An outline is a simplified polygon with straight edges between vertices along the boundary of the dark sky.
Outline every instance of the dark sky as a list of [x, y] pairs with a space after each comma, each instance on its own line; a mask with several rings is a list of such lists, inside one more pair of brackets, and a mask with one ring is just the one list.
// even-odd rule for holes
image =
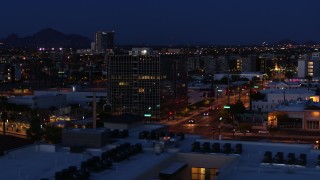
[[84, 35], [92, 39], [95, 31], [100, 30], [108, 31], [115, 30], [117, 44], [179, 44], [238, 44], [261, 43], [265, 41], [269, 43], [278, 41], [287, 38], [300, 42], [311, 40], [320, 41], [320, 0], [53, 0], [1, 0], [0, 11], [1, 22], [0, 31], [0, 37], [5, 37], [11, 33], [15, 33], [23, 37], [34, 33], [42, 29], [49, 27], [68, 34], [73, 33]]

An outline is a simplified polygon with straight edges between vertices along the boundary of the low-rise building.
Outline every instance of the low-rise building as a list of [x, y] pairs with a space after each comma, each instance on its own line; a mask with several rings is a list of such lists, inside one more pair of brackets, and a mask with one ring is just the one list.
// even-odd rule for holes
[[60, 94], [46, 94], [46, 95], [18, 96], [10, 97], [8, 100], [9, 104], [10, 103], [21, 105], [25, 105], [33, 109], [49, 109], [50, 107], [54, 107], [58, 108], [65, 107], [67, 106], [66, 95]]
[[253, 100], [252, 103], [252, 110], [260, 112], [269, 112], [274, 110], [277, 106], [285, 101], [298, 101], [309, 100], [311, 97], [315, 102], [318, 98], [314, 98], [315, 92], [313, 91], [308, 91], [308, 90], [304, 88], [296, 89], [279, 89], [275, 88], [277, 89], [266, 89], [259, 92], [265, 95], [263, 99]]
[[271, 82], [266, 85], [266, 89], [296, 89], [301, 88], [301, 83], [297, 82], [282, 82], [274, 81], [272, 82]]
[[[268, 126], [272, 127], [289, 128], [295, 128], [303, 130], [312, 131], [319, 131], [320, 129], [319, 122], [320, 124], [320, 103], [318, 102], [313, 102], [311, 100], [307, 101], [297, 101], [289, 103], [289, 102], [279, 106], [273, 111], [268, 113]], [[285, 118], [282, 117], [285, 116]]]

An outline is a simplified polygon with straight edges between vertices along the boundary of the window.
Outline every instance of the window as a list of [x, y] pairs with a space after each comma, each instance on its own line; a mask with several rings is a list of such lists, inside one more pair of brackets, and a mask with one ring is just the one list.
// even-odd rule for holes
[[194, 180], [214, 180], [214, 178], [218, 173], [218, 169], [212, 168], [200, 168], [192, 167], [191, 172], [191, 179]]
[[319, 129], [319, 121], [307, 121], [307, 129], [316, 129], [314, 130]]
[[140, 93], [144, 93], [145, 91], [145, 89], [143, 88], [139, 88], [138, 91]]
[[119, 82], [119, 86], [127, 86], [129, 84], [126, 82]]

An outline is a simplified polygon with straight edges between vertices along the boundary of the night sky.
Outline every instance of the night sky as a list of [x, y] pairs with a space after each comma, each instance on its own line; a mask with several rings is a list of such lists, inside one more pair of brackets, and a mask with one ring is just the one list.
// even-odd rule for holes
[[298, 42], [303, 42], [309, 40], [320, 41], [320, 0], [315, 0], [54, 0], [1, 0], [0, 11], [1, 22], [0, 31], [0, 38], [4, 38], [13, 32], [22, 37], [32, 34], [42, 29], [49, 27], [68, 34], [74, 33], [84, 35], [92, 39], [95, 31], [100, 30], [107, 31], [116, 30], [116, 44], [156, 44], [160, 45], [193, 44], [221, 44], [225, 45], [234, 44], [259, 44], [263, 42], [271, 43], [288, 38]]

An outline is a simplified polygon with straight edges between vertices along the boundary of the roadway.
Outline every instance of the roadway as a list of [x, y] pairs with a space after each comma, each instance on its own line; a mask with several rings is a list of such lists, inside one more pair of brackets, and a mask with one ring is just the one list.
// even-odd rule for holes
[[[175, 120], [166, 120], [162, 123], [169, 126], [169, 131], [177, 132], [181, 132], [201, 135], [206, 138], [211, 138], [218, 139], [219, 135], [219, 111], [214, 107], [222, 107], [228, 104], [228, 96], [220, 97], [211, 105], [213, 108], [211, 110], [207, 107], [203, 107], [196, 110], [191, 111], [188, 116], [184, 117], [180, 116], [175, 118]], [[233, 128], [220, 122], [220, 134], [224, 136], [227, 133], [232, 133]], [[246, 90], [240, 93], [240, 98], [243, 102], [247, 103], [249, 102], [249, 98], [247, 94], [249, 90]], [[235, 103], [239, 98], [239, 94], [230, 96], [230, 104]], [[195, 119], [195, 124], [189, 124], [189, 119]], [[207, 111], [209, 114], [207, 117], [202, 114]]]
[[[196, 134], [208, 139], [219, 139], [219, 112], [214, 108], [210, 111], [207, 107], [203, 107], [193, 111], [189, 113], [189, 115], [185, 117], [180, 116], [175, 118], [175, 120], [166, 120], [161, 123], [165, 124], [169, 126], [169, 131], [176, 132], [183, 132], [187, 134]], [[295, 133], [283, 131], [272, 132], [264, 134], [258, 132], [258, 130], [253, 130], [249, 133], [233, 133], [234, 126], [220, 122], [220, 134], [222, 135], [222, 139], [233, 139], [246, 140], [261, 141], [280, 142], [303, 143], [312, 143], [316, 140], [320, 140], [319, 136], [311, 135], [302, 136], [298, 132]], [[228, 98], [227, 96], [221, 97], [215, 102], [211, 105], [214, 107], [222, 107], [228, 103]], [[240, 98], [247, 108], [249, 108], [249, 102], [248, 91], [243, 91]], [[239, 99], [239, 95], [230, 96], [230, 103], [233, 103]], [[189, 124], [189, 119], [195, 119], [195, 124]], [[208, 116], [203, 115], [204, 112], [209, 112]]]

